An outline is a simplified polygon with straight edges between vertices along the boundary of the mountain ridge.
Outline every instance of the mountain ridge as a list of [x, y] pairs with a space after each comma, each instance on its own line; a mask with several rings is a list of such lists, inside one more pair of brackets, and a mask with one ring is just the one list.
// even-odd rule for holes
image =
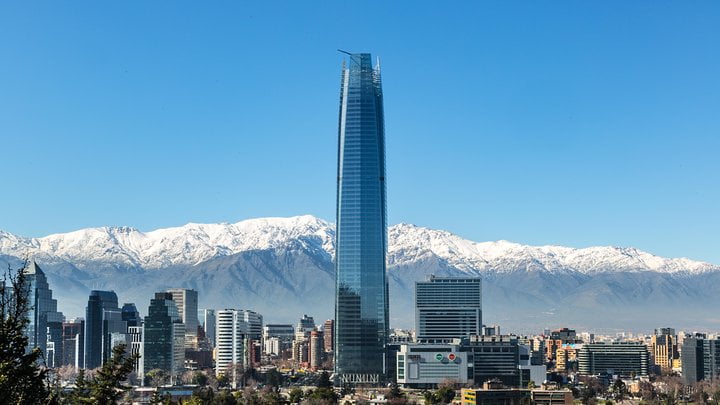
[[[16, 256], [32, 255], [42, 253], [72, 261], [108, 261], [152, 269], [180, 265], [194, 265], [215, 257], [225, 256], [249, 250], [277, 247], [297, 238], [311, 244], [319, 242], [327, 254], [334, 255], [334, 224], [311, 215], [255, 218], [232, 223], [190, 223], [177, 227], [161, 228], [146, 232], [127, 226], [86, 228], [65, 233], [58, 233], [36, 238], [26, 238], [0, 230], [0, 253]], [[546, 270], [569, 269], [585, 273], [616, 269], [620, 271], [654, 271], [670, 273], [720, 271], [720, 266], [686, 258], [663, 258], [633, 247], [599, 246], [576, 248], [554, 245], [525, 245], [504, 240], [481, 242], [475, 242], [443, 230], [436, 230], [412, 224], [401, 223], [389, 227], [389, 259], [402, 261], [407, 254], [433, 253], [447, 260], [460, 269], [485, 273], [514, 267], [508, 257], [535, 262]]]
[[[39, 238], [24, 238], [0, 230], [0, 264], [18, 266], [24, 257], [31, 256], [45, 270], [60, 307], [68, 315], [83, 315], [90, 289], [114, 289], [122, 302], [135, 302], [142, 312], [154, 292], [173, 287], [193, 288], [199, 291], [200, 308], [251, 308], [263, 313], [268, 321], [295, 322], [303, 313], [314, 314], [317, 319], [332, 318], [335, 286], [333, 261], [335, 225], [315, 217], [306, 215], [286, 218], [258, 218], [230, 224], [191, 224], [145, 232], [129, 227], [109, 227], [91, 228]], [[433, 274], [441, 276], [480, 276], [483, 280], [483, 319], [518, 331], [567, 325], [581, 328], [634, 330], [639, 327], [654, 328], [676, 318], [678, 327], [699, 328], [709, 326], [720, 328], [720, 319], [713, 310], [720, 305], [720, 265], [683, 258], [667, 259], [633, 248], [611, 247], [572, 248], [552, 245], [530, 246], [506, 241], [474, 242], [451, 233], [409, 224], [398, 224], [388, 228], [388, 269], [391, 326], [412, 327], [414, 283]]]

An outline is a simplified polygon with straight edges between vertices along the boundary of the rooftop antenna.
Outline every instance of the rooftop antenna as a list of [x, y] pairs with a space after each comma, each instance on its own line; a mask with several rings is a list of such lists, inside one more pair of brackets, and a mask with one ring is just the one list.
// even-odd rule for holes
[[337, 51], [348, 55], [352, 56], [352, 53], [346, 51], [341, 49], [337, 49]]

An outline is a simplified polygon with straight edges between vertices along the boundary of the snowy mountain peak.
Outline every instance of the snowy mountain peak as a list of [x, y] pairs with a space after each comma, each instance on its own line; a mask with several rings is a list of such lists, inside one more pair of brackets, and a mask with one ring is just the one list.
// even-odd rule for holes
[[[201, 224], [196, 223], [144, 232], [132, 227], [110, 227], [90, 228], [38, 238], [24, 238], [0, 230], [0, 253], [18, 257], [37, 256], [52, 260], [68, 261], [80, 266], [103, 263], [121, 267], [155, 269], [181, 265], [195, 265], [217, 257], [226, 256], [246, 251], [298, 246], [323, 254], [334, 255], [335, 225], [311, 215], [291, 217], [275, 217], [250, 219], [234, 223]], [[388, 262], [390, 266], [412, 266], [419, 261], [430, 258], [439, 259], [451, 267], [469, 274], [492, 274], [522, 271], [591, 274], [605, 272], [624, 272], [697, 273], [720, 270], [720, 266], [688, 259], [667, 259], [633, 248], [611, 247], [594, 247], [579, 249], [557, 246], [529, 246], [502, 240], [486, 242], [473, 242], [446, 231], [432, 229], [410, 224], [399, 224], [389, 227]]]

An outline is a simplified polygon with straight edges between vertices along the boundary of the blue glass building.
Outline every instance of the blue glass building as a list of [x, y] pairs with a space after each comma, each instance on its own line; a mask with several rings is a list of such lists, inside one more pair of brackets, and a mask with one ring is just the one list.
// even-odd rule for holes
[[385, 154], [383, 100], [379, 64], [373, 68], [370, 53], [349, 54], [349, 63], [342, 68], [339, 125], [336, 254], [336, 317], [335, 366], [337, 375], [343, 383], [378, 383], [385, 376], [386, 344], [388, 333], [388, 287], [386, 271], [387, 232], [386, 211]]

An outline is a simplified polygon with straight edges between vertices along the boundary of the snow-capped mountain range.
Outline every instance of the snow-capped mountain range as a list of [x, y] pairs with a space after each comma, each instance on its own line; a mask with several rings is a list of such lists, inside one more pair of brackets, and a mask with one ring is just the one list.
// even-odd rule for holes
[[[38, 238], [26, 238], [0, 231], [0, 260], [17, 263], [20, 258], [33, 257], [48, 275], [61, 307], [80, 316], [89, 289], [115, 289], [121, 300], [133, 299], [142, 305], [154, 291], [174, 286], [192, 287], [200, 291], [201, 305], [223, 307], [242, 306], [263, 308], [268, 319], [289, 320], [316, 308], [325, 317], [332, 316], [334, 225], [313, 216], [251, 219], [232, 224], [193, 224], [145, 232], [129, 227], [90, 228]], [[641, 308], [646, 304], [670, 303], [679, 307], [719, 301], [712, 288], [720, 287], [720, 266], [684, 258], [664, 258], [633, 248], [607, 247], [572, 248], [557, 246], [528, 246], [506, 241], [473, 242], [448, 232], [406, 224], [389, 227], [388, 265], [391, 287], [391, 316], [399, 326], [411, 326], [413, 282], [433, 274], [456, 275], [480, 275], [485, 279], [485, 318], [510, 323], [542, 322], [584, 319], [582, 314], [601, 308]], [[279, 302], [301, 307], [298, 314], [288, 312]], [[502, 314], [492, 314], [489, 309], [502, 309]], [[611, 319], [606, 319], [606, 327], [616, 326]]]
[[[72, 262], [84, 263], [103, 262], [126, 266], [156, 269], [177, 265], [196, 265], [213, 258], [231, 255], [250, 250], [263, 250], [285, 246], [290, 242], [301, 241], [310, 248], [323, 250], [332, 256], [334, 252], [335, 225], [313, 216], [306, 215], [297, 217], [251, 219], [235, 223], [203, 224], [190, 223], [183, 226], [143, 232], [131, 227], [112, 227], [90, 228], [38, 238], [23, 238], [0, 230], [0, 253], [19, 257], [45, 255]], [[649, 271], [667, 273], [699, 273], [720, 270], [720, 266], [684, 258], [664, 258], [633, 248], [607, 247], [573, 248], [558, 246], [528, 246], [502, 240], [491, 242], [472, 242], [446, 231], [436, 230], [408, 224], [398, 224], [389, 228], [389, 266], [411, 263], [428, 254], [435, 255], [454, 267], [471, 274], [514, 271], [520, 269], [555, 272], [575, 271], [586, 274], [598, 272], [626, 272]]]

